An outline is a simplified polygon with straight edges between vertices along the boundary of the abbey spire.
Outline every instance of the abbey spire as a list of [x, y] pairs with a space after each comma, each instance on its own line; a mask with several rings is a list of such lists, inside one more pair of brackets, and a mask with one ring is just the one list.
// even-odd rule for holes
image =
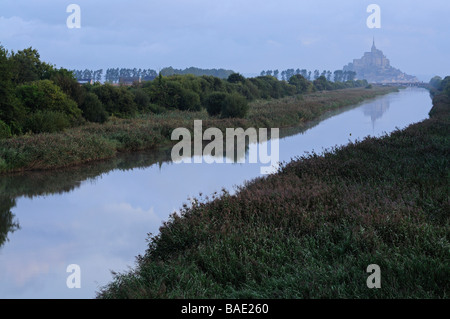
[[386, 57], [381, 50], [377, 49], [375, 45], [375, 40], [373, 36], [372, 48], [370, 52], [365, 52], [363, 56], [359, 59], [354, 59], [352, 63], [344, 66], [343, 71], [351, 71], [356, 72], [356, 79], [365, 79], [371, 83], [384, 83], [407, 82], [416, 82], [419, 80], [414, 76], [408, 75], [395, 68], [390, 65], [390, 61]]

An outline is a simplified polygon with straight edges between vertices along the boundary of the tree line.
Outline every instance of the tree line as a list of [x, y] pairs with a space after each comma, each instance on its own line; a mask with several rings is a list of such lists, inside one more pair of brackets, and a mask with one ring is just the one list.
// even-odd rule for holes
[[305, 69], [294, 69], [292, 68], [281, 71], [281, 73], [277, 70], [265, 70], [261, 71], [260, 76], [273, 76], [278, 79], [280, 76], [282, 81], [288, 81], [292, 76], [297, 75], [301, 75], [309, 81], [316, 80], [321, 76], [325, 77], [328, 81], [339, 82], [354, 81], [357, 72], [352, 71], [335, 70], [333, 73], [329, 70], [324, 70], [321, 72], [317, 69], [312, 72]]
[[[91, 80], [94, 82], [98, 82], [119, 83], [121, 78], [128, 78], [141, 79], [141, 81], [147, 81], [152, 80], [157, 77], [158, 73], [157, 71], [152, 69], [132, 68], [108, 68], [103, 76], [103, 69], [95, 70], [86, 69], [82, 70], [72, 70], [76, 79], [79, 80]], [[213, 76], [225, 79], [231, 74], [235, 72], [231, 70], [219, 69], [204, 69], [192, 67], [184, 69], [175, 69], [171, 67], [168, 67], [161, 69], [160, 73], [164, 76], [189, 74], [199, 76]]]
[[[279, 80], [270, 74], [251, 78], [247, 78], [238, 73], [231, 73], [225, 78], [209, 75], [176, 74], [160, 72], [154, 80], [134, 84], [130, 86], [114, 85], [113, 79], [102, 84], [98, 81], [93, 84], [88, 83], [80, 85], [74, 71], [56, 67], [40, 60], [40, 56], [37, 50], [29, 48], [15, 52], [9, 52], [0, 45], [0, 138], [29, 133], [57, 132], [67, 128], [82, 125], [88, 122], [104, 123], [111, 116], [122, 118], [129, 118], [141, 114], [161, 113], [169, 110], [198, 111], [205, 109], [211, 116], [224, 117], [245, 117], [248, 111], [248, 102], [257, 99], [274, 99], [317, 91], [366, 86], [366, 80], [338, 82], [330, 82], [324, 74], [312, 81], [299, 74], [292, 75], [287, 81]], [[118, 70], [118, 75], [129, 75], [124, 71]], [[103, 73], [99, 69], [94, 75], [99, 76]], [[90, 75], [88, 71], [81, 76]]]

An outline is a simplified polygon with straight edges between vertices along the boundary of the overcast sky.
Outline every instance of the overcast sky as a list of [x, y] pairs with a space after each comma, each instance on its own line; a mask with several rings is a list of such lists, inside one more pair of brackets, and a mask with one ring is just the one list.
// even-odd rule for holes
[[[315, 1], [291, 0], [70, 0], [0, 0], [0, 42], [6, 49], [16, 51], [31, 46], [40, 52], [42, 60], [69, 69], [96, 69], [114, 67], [130, 67], [160, 69], [167, 66], [178, 68], [190, 67], [231, 69], [249, 76], [259, 74], [261, 70], [273, 69], [302, 68], [334, 71], [369, 51], [374, 35], [377, 47], [390, 59], [392, 66], [426, 81], [433, 75], [450, 76], [450, 0], [444, 0], [341, 0]], [[70, 14], [66, 12], [67, 5], [74, 3], [81, 7], [81, 28], [69, 29], [65, 23]], [[369, 29], [365, 23], [370, 14], [366, 10], [368, 5], [374, 3], [381, 7], [381, 29]]]

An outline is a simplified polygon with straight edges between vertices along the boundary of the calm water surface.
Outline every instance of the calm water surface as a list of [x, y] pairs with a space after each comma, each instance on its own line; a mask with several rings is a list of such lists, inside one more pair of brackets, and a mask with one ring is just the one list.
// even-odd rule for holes
[[[122, 272], [134, 266], [135, 256], [145, 253], [147, 233], [157, 234], [161, 224], [172, 213], [200, 193], [209, 195], [224, 188], [233, 193], [235, 185], [242, 185], [245, 181], [260, 176], [260, 164], [196, 164], [180, 164], [170, 163], [170, 150], [124, 155], [114, 159], [76, 169], [47, 173], [35, 172], [20, 176], [0, 177], [0, 298], [93, 298], [97, 290], [112, 279], [111, 271]], [[286, 161], [312, 151], [321, 152], [325, 149], [370, 135], [378, 136], [427, 118], [432, 105], [428, 90], [417, 88], [408, 88], [325, 116], [305, 129], [289, 129], [281, 132], [279, 141], [280, 161]], [[69, 274], [65, 271], [70, 264], [79, 264], [81, 272], [81, 288], [69, 289], [65, 283]]]

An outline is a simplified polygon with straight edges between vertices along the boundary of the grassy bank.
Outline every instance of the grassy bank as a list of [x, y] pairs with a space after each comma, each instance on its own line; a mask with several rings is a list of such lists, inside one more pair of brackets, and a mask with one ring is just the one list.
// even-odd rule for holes
[[0, 174], [19, 171], [51, 169], [72, 166], [102, 159], [110, 158], [121, 152], [152, 149], [169, 144], [172, 130], [178, 127], [185, 127], [192, 130], [194, 118], [203, 120], [203, 127], [216, 127], [223, 129], [230, 127], [283, 127], [297, 125], [316, 118], [326, 112], [341, 107], [357, 103], [363, 100], [394, 91], [394, 88], [382, 87], [375, 87], [371, 89], [357, 88], [322, 92], [270, 100], [258, 100], [251, 103], [249, 114], [245, 119], [226, 119], [209, 116], [206, 111], [198, 112], [192, 112], [172, 111], [161, 114], [141, 115], [135, 118], [129, 119], [110, 118], [108, 122], [102, 124], [92, 123], [58, 133], [33, 134], [0, 140]]
[[[148, 249], [143, 256], [138, 256], [136, 268], [127, 273], [117, 274], [112, 282], [98, 292], [98, 298], [450, 298], [450, 224], [449, 213], [450, 105], [439, 103], [433, 107], [431, 118], [380, 138], [369, 138], [335, 149], [320, 156], [314, 154], [297, 159], [286, 165], [276, 174], [254, 180], [231, 195], [225, 192], [208, 199], [199, 197], [191, 207], [183, 207], [180, 215], [174, 215], [161, 227], [158, 235], [149, 237]], [[365, 283], [369, 275], [365, 270], [369, 264], [378, 264], [381, 270], [381, 289], [369, 289]]]

